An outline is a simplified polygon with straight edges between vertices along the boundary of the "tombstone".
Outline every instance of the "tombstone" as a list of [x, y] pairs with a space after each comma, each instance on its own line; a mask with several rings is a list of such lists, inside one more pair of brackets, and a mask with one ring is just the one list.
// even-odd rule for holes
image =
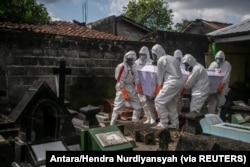
[[16, 125], [15, 127], [15, 123], [9, 119], [4, 115], [1, 115], [0, 113], [0, 134], [6, 139], [10, 138], [9, 139], [13, 138], [12, 139], [16, 137], [18, 135], [19, 129]]
[[6, 167], [10, 165], [9, 164], [14, 160], [14, 149], [12, 147], [10, 142], [0, 134], [0, 162], [1, 162], [0, 166]]
[[133, 146], [124, 135], [120, 129], [116, 126], [109, 126], [105, 127], [98, 127], [86, 129], [81, 130], [81, 149], [84, 151], [131, 151], [133, 150]]
[[184, 126], [183, 124], [185, 131], [185, 132], [194, 133], [192, 134], [197, 134], [202, 133], [202, 131], [201, 126], [199, 122], [203, 117], [204, 119], [204, 114], [200, 113], [189, 112], [190, 113], [186, 113], [185, 116], [186, 120], [186, 124]]
[[233, 104], [235, 104], [231, 106], [229, 105], [225, 105], [221, 107], [221, 112], [220, 116], [223, 121], [226, 122], [231, 122], [231, 119], [232, 115], [237, 114], [239, 114], [250, 115], [250, 106], [246, 105], [244, 102], [240, 101], [233, 101]]
[[26, 153], [26, 164], [28, 164], [36, 167], [45, 166], [46, 164], [46, 151], [68, 151], [67, 147], [63, 141], [59, 140], [54, 140], [52, 141], [48, 141], [40, 143], [27, 143], [26, 148], [27, 152]]
[[236, 124], [228, 123], [223, 122], [221, 118], [218, 115], [214, 114], [206, 114], [204, 118], [200, 120], [201, 128], [202, 126], [202, 131], [203, 133], [213, 135], [231, 139], [240, 141], [248, 143], [250, 143], [250, 127]]
[[97, 127], [99, 126], [99, 122], [96, 117], [96, 114], [100, 112], [101, 108], [100, 110], [100, 107], [97, 107], [89, 105], [88, 106], [80, 108], [80, 113], [83, 113], [86, 117], [86, 126], [90, 127], [88, 128], [93, 127]]
[[158, 132], [159, 144], [159, 151], [168, 151], [168, 144], [172, 141], [171, 137], [170, 132], [169, 130], [165, 128], [166, 129], [161, 130]]
[[244, 117], [240, 114], [235, 114], [231, 116], [231, 123], [236, 124], [238, 124], [244, 126], [249, 126], [250, 128], [250, 122], [247, 122], [245, 118], [242, 118]]
[[250, 127], [234, 124], [223, 122], [219, 116], [215, 114], [205, 114], [204, 117], [199, 120], [200, 125], [201, 129], [201, 133], [198, 134], [186, 132], [186, 131], [182, 133], [179, 139], [176, 147], [176, 151], [219, 151], [226, 151], [230, 150], [231, 151], [235, 150], [242, 151], [248, 151], [250, 148]]
[[20, 137], [24, 141], [30, 141], [32, 142], [41, 140], [52, 139], [57, 139], [62, 136], [72, 135], [75, 131], [75, 130], [71, 122], [71, 116], [69, 112], [64, 107], [62, 103], [56, 96], [52, 89], [48, 85], [45, 81], [35, 81], [33, 84], [24, 95], [23, 97], [8, 117], [12, 121], [19, 125], [22, 136]]

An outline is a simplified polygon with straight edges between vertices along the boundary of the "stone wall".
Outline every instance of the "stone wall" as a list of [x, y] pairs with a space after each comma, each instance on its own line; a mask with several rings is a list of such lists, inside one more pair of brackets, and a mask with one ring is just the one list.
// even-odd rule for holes
[[65, 100], [70, 101], [70, 108], [78, 110], [81, 107], [88, 105], [101, 105], [103, 99], [111, 98], [115, 98], [115, 85], [114, 72], [117, 65], [123, 61], [123, 56], [128, 50], [133, 49], [138, 53], [139, 49], [144, 45], [151, 48], [155, 42], [162, 44], [168, 53], [172, 52], [177, 48], [181, 49], [185, 52], [195, 53], [196, 57], [202, 62], [205, 58], [204, 54], [206, 51], [205, 43], [201, 41], [199, 43], [200, 38], [197, 38], [192, 35], [182, 35], [179, 33], [168, 33], [160, 32], [155, 41], [135, 42], [137, 41], [114, 41], [77, 38], [55, 35], [49, 35], [36, 33], [26, 32], [0, 31], [1, 38], [0, 41], [0, 74], [1, 82], [0, 89], [6, 91], [6, 96], [4, 97], [9, 104], [16, 105], [20, 100], [26, 91], [32, 84], [36, 80], [46, 80], [51, 87], [56, 93], [55, 75], [52, 68], [59, 68], [59, 60], [66, 60], [66, 68], [71, 68], [72, 72], [71, 75], [66, 75], [65, 94]]
[[[6, 90], [8, 102], [13, 105], [17, 104], [26, 91], [32, 84], [36, 80], [44, 80], [48, 82], [52, 89], [56, 92], [55, 76], [53, 73], [53, 68], [59, 68], [59, 60], [66, 60], [66, 68], [71, 68], [72, 72], [71, 75], [66, 75], [66, 90], [65, 99], [68, 100], [74, 109], [90, 104], [95, 105], [99, 105], [102, 99], [109, 98], [114, 98], [115, 92], [114, 86], [115, 88], [114, 70], [117, 65], [122, 62], [124, 53], [131, 49], [137, 50], [138, 52], [143, 43], [127, 41], [110, 41], [90, 39], [74, 38], [62, 36], [57, 36], [24, 32], [7, 32], [1, 31], [0, 47], [0, 62], [1, 86], [1, 90]], [[152, 44], [148, 43], [146, 45], [152, 46]]]
[[171, 32], [163, 31], [156, 31], [158, 32], [151, 33], [144, 37], [142, 41], [148, 41], [161, 44], [164, 48], [167, 54], [173, 55], [173, 54], [176, 49], [180, 49], [183, 53], [183, 55], [187, 54], [191, 54], [192, 55], [196, 58], [198, 62], [205, 66], [205, 56], [208, 52], [209, 48], [209, 42], [206, 36], [205, 35], [201, 35], [184, 33]]

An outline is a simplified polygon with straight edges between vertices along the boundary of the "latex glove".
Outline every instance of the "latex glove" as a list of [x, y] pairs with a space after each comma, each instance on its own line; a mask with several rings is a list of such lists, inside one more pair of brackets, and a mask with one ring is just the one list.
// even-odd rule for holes
[[223, 83], [222, 83], [220, 83], [217, 88], [217, 93], [221, 93], [222, 89], [223, 91], [224, 85]]
[[154, 92], [154, 95], [157, 96], [162, 87], [161, 85], [157, 85]]
[[183, 96], [184, 92], [185, 94], [186, 89], [183, 87], [181, 90], [180, 95]]
[[120, 89], [122, 93], [123, 98], [127, 101], [129, 101], [130, 97], [129, 99], [129, 95], [124, 87], [121, 87]]
[[142, 86], [139, 82], [137, 85], [137, 87], [138, 93], [142, 95], [144, 94], [143, 91]]

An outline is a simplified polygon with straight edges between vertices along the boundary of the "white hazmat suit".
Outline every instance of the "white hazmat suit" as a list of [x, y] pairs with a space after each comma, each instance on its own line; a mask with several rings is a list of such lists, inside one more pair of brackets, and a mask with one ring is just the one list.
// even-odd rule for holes
[[176, 51], [175, 49], [174, 56], [178, 61], [180, 66], [180, 68], [181, 70], [185, 70], [185, 67], [183, 63], [182, 64], [183, 55], [182, 51], [178, 49]]
[[157, 64], [158, 71], [157, 76], [157, 84], [158, 84], [156, 88], [155, 94], [157, 94], [155, 101], [156, 110], [157, 110], [160, 121], [158, 125], [157, 126], [165, 128], [172, 128], [179, 129], [179, 122], [177, 110], [177, 101], [179, 96], [180, 90], [183, 84], [183, 77], [181, 71], [179, 67], [179, 63], [173, 56], [167, 55], [165, 54], [158, 59]]
[[[152, 97], [151, 97], [147, 95], [138, 93], [139, 98], [141, 102], [143, 110], [144, 110], [147, 120], [143, 123], [148, 124], [148, 123], [152, 124], [156, 122], [156, 117], [154, 113], [154, 106], [153, 102]], [[152, 59], [150, 59], [150, 55], [148, 47], [144, 46], [140, 49], [139, 53], [139, 57], [135, 62], [136, 68], [137, 70], [141, 70], [144, 67], [146, 69], [145, 67], [148, 66], [153, 66], [152, 63]], [[148, 81], [149, 83], [153, 81]], [[140, 81], [139, 81], [140, 83], [142, 82]]]
[[[184, 73], [185, 67], [183, 63], [182, 64], [183, 55], [182, 51], [178, 49], [176, 51], [175, 49], [174, 55], [174, 59], [175, 57], [178, 62], [179, 62], [179, 66], [182, 72], [183, 73]], [[180, 96], [180, 93], [178, 98], [177, 105], [177, 111], [180, 115], [181, 113], [181, 112], [183, 104], [182, 96]]]
[[183, 63], [185, 66], [185, 70], [190, 72], [189, 76], [188, 76], [187, 80], [184, 85], [183, 90], [190, 89], [191, 89], [191, 97], [190, 108], [190, 112], [200, 113], [200, 111], [209, 95], [210, 89], [209, 83], [209, 79], [206, 71], [204, 67], [204, 66], [197, 62], [195, 58], [190, 54], [186, 54], [183, 58]]
[[226, 101], [226, 97], [225, 97], [228, 93], [230, 89], [229, 88], [229, 84], [231, 72], [232, 68], [229, 62], [225, 60], [225, 55], [223, 51], [218, 51], [215, 56], [215, 61], [211, 63], [208, 69], [213, 70], [215, 70], [217, 74], [218, 73], [224, 76], [220, 85], [218, 86], [216, 94], [211, 94], [210, 93], [207, 108], [208, 106], [208, 112], [211, 113], [217, 113], [217, 107], [220, 107], [224, 105]]
[[161, 45], [157, 44], [156, 44], [152, 47], [151, 51], [153, 59], [153, 64], [156, 65], [157, 65], [157, 62], [160, 57], [166, 54], [165, 51]]
[[122, 112], [126, 102], [129, 102], [131, 106], [134, 110], [133, 111], [132, 121], [135, 122], [139, 122], [139, 120], [141, 113], [142, 108], [141, 107], [140, 101], [138, 97], [138, 95], [136, 91], [136, 86], [139, 82], [139, 81], [135, 67], [134, 63], [136, 59], [136, 53], [133, 51], [128, 51], [124, 56], [123, 63], [121, 63], [116, 67], [115, 72], [115, 77], [117, 81], [117, 83], [115, 87], [116, 89], [116, 96], [114, 102], [114, 106], [112, 114], [111, 119], [110, 125], [114, 125], [118, 117]]

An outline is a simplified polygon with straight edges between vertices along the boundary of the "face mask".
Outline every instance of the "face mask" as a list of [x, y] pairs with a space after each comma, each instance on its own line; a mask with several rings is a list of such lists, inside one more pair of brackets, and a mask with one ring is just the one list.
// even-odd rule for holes
[[190, 72], [192, 72], [193, 67], [189, 66], [187, 70]]
[[134, 62], [133, 58], [127, 58], [127, 62], [128, 66], [133, 66]]
[[185, 70], [191, 72], [192, 72], [193, 67], [191, 65], [190, 67], [188, 63], [183, 63], [185, 67]]
[[181, 58], [176, 58], [176, 59], [180, 64], [181, 62]]
[[222, 63], [222, 59], [220, 58], [216, 58], [217, 68], [219, 68]]
[[153, 62], [152, 63], [153, 65], [157, 65], [157, 55], [156, 54], [152, 54]]
[[147, 60], [146, 59], [146, 55], [144, 54], [140, 54], [140, 59], [143, 61]]

